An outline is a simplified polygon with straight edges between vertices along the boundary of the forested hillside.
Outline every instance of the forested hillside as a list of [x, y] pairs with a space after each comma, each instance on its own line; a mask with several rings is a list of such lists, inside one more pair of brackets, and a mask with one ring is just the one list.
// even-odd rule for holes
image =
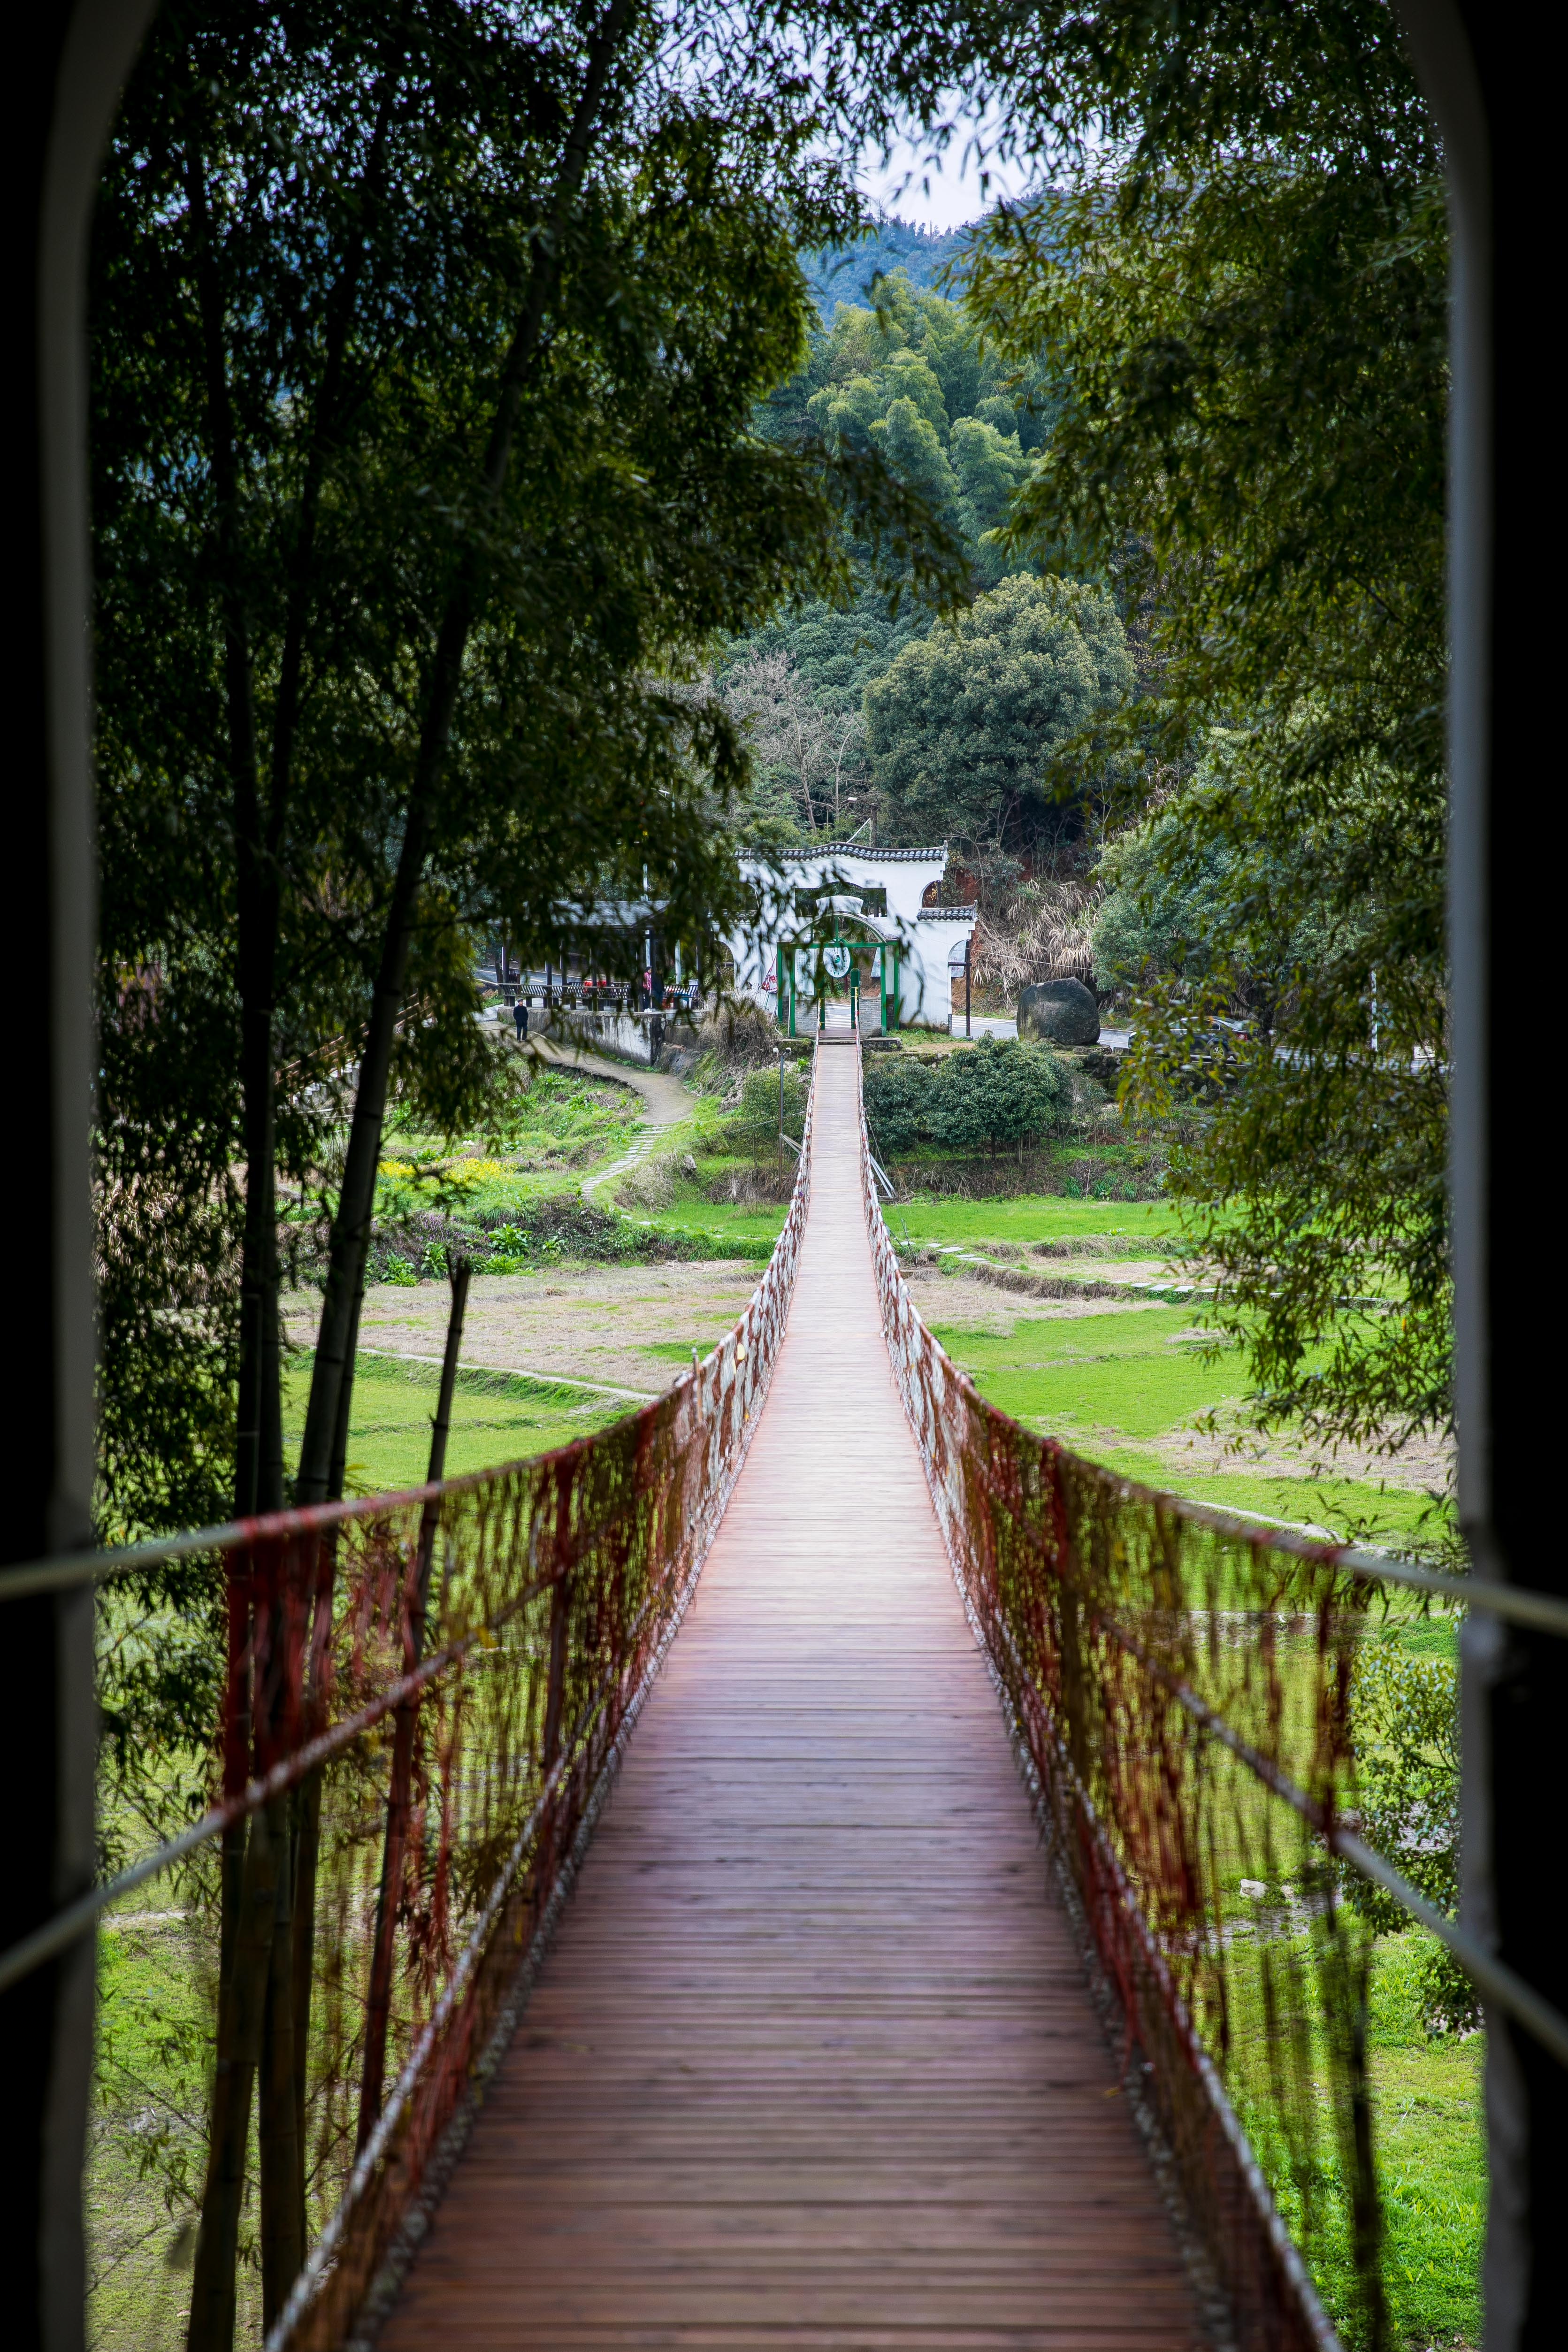
[[[862, 565], [848, 605], [810, 603], [733, 645], [720, 679], [733, 709], [747, 721], [757, 759], [758, 832], [779, 842], [870, 827], [885, 845], [948, 838], [964, 865], [982, 877], [1023, 873], [1082, 825], [1080, 814], [1056, 806], [1042, 782], [1050, 755], [1132, 682], [1120, 618], [1104, 587], [1041, 577], [1040, 563], [998, 542], [1014, 498], [1030, 480], [1061, 407], [1061, 394], [1039, 370], [1017, 365], [980, 341], [961, 304], [916, 278], [944, 269], [960, 294], [966, 232], [935, 238], [894, 222], [848, 260], [869, 287], [874, 267], [885, 268], [866, 303], [837, 300], [830, 322], [811, 335], [809, 362], [767, 404], [764, 429], [784, 444], [817, 438], [834, 453], [877, 453], [899, 480], [918, 492], [965, 551], [976, 600], [968, 614], [943, 627], [906, 586], [890, 595]], [[807, 271], [820, 295], [822, 257], [810, 256]]]
[[963, 254], [968, 230], [930, 231], [895, 216], [880, 220], [857, 242], [846, 249], [823, 248], [800, 255], [801, 268], [826, 325], [831, 325], [838, 304], [870, 301], [876, 278], [901, 268], [915, 289], [941, 291], [948, 271]]

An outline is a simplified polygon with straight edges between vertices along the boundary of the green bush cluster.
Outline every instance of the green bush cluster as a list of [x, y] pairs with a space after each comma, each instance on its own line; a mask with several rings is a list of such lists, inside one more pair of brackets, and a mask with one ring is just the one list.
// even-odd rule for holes
[[[1459, 1865], [1459, 1752], [1458, 1667], [1450, 1658], [1419, 1654], [1384, 1641], [1364, 1646], [1355, 1668], [1354, 1708], [1362, 1835], [1436, 1907], [1452, 1916], [1458, 1912]], [[1480, 2013], [1474, 1985], [1444, 1947], [1424, 1936], [1417, 1975], [1425, 2023], [1428, 2032], [1464, 2032], [1479, 2026]], [[1356, 1877], [1345, 1889], [1354, 1905], [1380, 1931], [1404, 1932], [1411, 1926], [1407, 1916], [1393, 1897]]]
[[[772, 1147], [779, 1131], [780, 1076], [778, 1066], [765, 1066], [748, 1072], [742, 1082], [738, 1101], [721, 1125], [721, 1137], [727, 1149], [756, 1157]], [[800, 1067], [786, 1064], [783, 1072], [783, 1132], [797, 1143], [802, 1139], [808, 1090], [808, 1078]]]
[[873, 1147], [883, 1158], [903, 1156], [928, 1144], [957, 1157], [998, 1156], [1003, 1149], [1020, 1148], [1064, 1132], [1071, 1121], [1071, 1088], [1069, 1074], [1058, 1055], [1033, 1042], [987, 1037], [975, 1048], [940, 1057], [879, 1056], [866, 1064], [863, 1097]]

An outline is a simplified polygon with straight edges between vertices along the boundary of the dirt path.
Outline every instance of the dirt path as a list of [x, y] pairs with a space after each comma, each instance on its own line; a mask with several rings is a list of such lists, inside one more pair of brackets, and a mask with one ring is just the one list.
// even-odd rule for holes
[[585, 1200], [608, 1182], [629, 1172], [646, 1154], [662, 1133], [692, 1115], [692, 1097], [678, 1079], [661, 1072], [644, 1070], [553, 1040], [529, 1040], [529, 1050], [546, 1063], [622, 1086], [640, 1097], [644, 1111], [639, 1132], [629, 1152], [583, 1180], [580, 1188]]

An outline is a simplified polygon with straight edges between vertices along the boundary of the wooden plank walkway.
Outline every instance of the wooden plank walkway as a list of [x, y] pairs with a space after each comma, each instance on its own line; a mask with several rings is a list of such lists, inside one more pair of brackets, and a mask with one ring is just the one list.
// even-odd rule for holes
[[838, 1045], [821, 1051], [811, 1207], [788, 1334], [761, 1423], [689, 1614], [649, 1701], [530, 2005], [381, 2343], [387, 2352], [421, 2347], [1095, 2347], [1095, 2352], [1186, 2352], [1203, 2342], [1185, 2271], [1055, 1900], [997, 1702], [965, 1620], [885, 1352], [857, 1182], [856, 1053]]

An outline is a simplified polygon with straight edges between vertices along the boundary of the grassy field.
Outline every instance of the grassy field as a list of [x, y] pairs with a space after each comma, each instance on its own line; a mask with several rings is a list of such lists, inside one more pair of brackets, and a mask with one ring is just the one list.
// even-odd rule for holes
[[883, 1215], [895, 1242], [978, 1246], [990, 1240], [1019, 1244], [1090, 1236], [1111, 1236], [1125, 1241], [1129, 1255], [1169, 1245], [1176, 1236], [1175, 1213], [1166, 1202], [1134, 1203], [1072, 1199], [1049, 1194], [971, 1201], [917, 1197], [907, 1203], [890, 1204]]
[[716, 1254], [751, 1258], [763, 1265], [770, 1255], [788, 1215], [788, 1205], [746, 1205], [713, 1202], [703, 1197], [695, 1182], [679, 1188], [670, 1206], [643, 1215], [643, 1220], [661, 1231], [711, 1245]]
[[[455, 1476], [553, 1450], [635, 1409], [634, 1401], [501, 1372], [463, 1370], [458, 1374], [446, 1459], [446, 1475]], [[361, 1353], [356, 1370], [346, 1483], [349, 1493], [392, 1491], [421, 1486], [427, 1475], [432, 1418], [435, 1407], [440, 1369], [434, 1364], [402, 1363]], [[301, 1438], [311, 1359], [302, 1353], [287, 1367], [285, 1388], [285, 1442], [291, 1462]]]
[[[182, 1887], [164, 1878], [140, 1890], [102, 1923], [98, 1940], [97, 2084], [84, 2188], [89, 2244], [89, 2343], [95, 2352], [171, 2352], [183, 2341], [191, 2290], [193, 2224], [204, 2168], [211, 1960], [193, 1915], [182, 1906]], [[243, 2221], [236, 2345], [260, 2345], [260, 2280], [255, 2259], [255, 2216]]]
[[1385, 2272], [1397, 2342], [1414, 2347], [1478, 2345], [1480, 2341], [1479, 2271], [1488, 2195], [1482, 2094], [1483, 2037], [1427, 2039], [1416, 1990], [1421, 1934], [1413, 1930], [1378, 1939], [1373, 1977], [1371, 2063], [1376, 2097], [1378, 2152], [1388, 2229]]
[[[1423, 2026], [1417, 1985], [1423, 1936], [1415, 1928], [1377, 1937], [1372, 1952], [1368, 2046], [1374, 2105], [1374, 2143], [1385, 2221], [1383, 2275], [1391, 2324], [1388, 2341], [1399, 2352], [1467, 2352], [1480, 2342], [1479, 2265], [1483, 2244], [1487, 2180], [1482, 2093], [1483, 2036], [1428, 2038]], [[1233, 1989], [1228, 2078], [1238, 2111], [1292, 2236], [1307, 2243], [1299, 2192], [1270, 2098], [1269, 2020], [1255, 1990], [1239, 1979]], [[1357, 2305], [1347, 2218], [1321, 2045], [1316, 2074], [1319, 2142], [1314, 2179], [1317, 2226], [1310, 2234], [1310, 2267], [1327, 2312], [1349, 2352], [1363, 2352], [1368, 2336]], [[1301, 1963], [1312, 1966], [1303, 1942]]]
[[[923, 1199], [894, 1204], [883, 1213], [898, 1246], [944, 1244], [981, 1247], [988, 1241], [1025, 1246], [1035, 1242], [1111, 1235], [1125, 1242], [1127, 1255], [1148, 1255], [1169, 1247], [1175, 1236], [1175, 1216], [1168, 1205], [1076, 1201], [1051, 1194], [977, 1201]], [[786, 1206], [741, 1206], [706, 1199], [698, 1180], [677, 1183], [672, 1204], [646, 1214], [646, 1221], [665, 1231], [723, 1244], [737, 1255], [768, 1255], [788, 1213]], [[705, 1182], [721, 1163], [711, 1155], [699, 1163]]]
[[1193, 1461], [1183, 1461], [1188, 1433], [1201, 1414], [1234, 1408], [1245, 1383], [1240, 1360], [1230, 1353], [1208, 1360], [1191, 1307], [1167, 1307], [1063, 1318], [1021, 1313], [1004, 1332], [942, 1322], [938, 1305], [930, 1312], [934, 1333], [988, 1401], [1026, 1426], [1051, 1435], [1126, 1475], [1202, 1501], [1330, 1532], [1396, 1544], [1412, 1540], [1429, 1503], [1421, 1491], [1360, 1477], [1293, 1474], [1271, 1460], [1254, 1467], [1245, 1459], [1216, 1462], [1218, 1447], [1193, 1443]]

